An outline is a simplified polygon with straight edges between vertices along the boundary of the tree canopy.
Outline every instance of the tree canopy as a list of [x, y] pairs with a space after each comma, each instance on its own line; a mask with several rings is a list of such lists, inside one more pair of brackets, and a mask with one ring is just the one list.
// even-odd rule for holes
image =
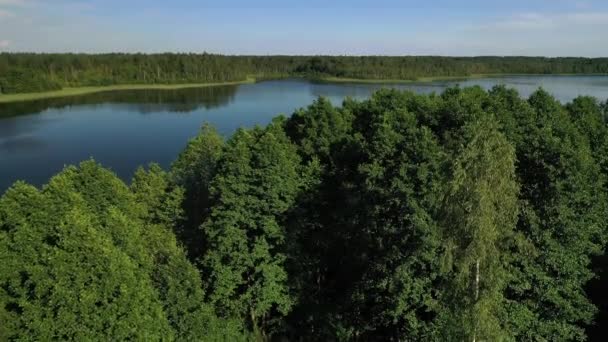
[[36, 92], [61, 89], [65, 87], [102, 86], [122, 84], [163, 84], [208, 83], [243, 81], [250, 77], [261, 79], [293, 77], [304, 77], [316, 79], [333, 78], [391, 80], [414, 80], [426, 77], [464, 77], [479, 74], [608, 74], [608, 58], [557, 58], [535, 57], [497, 57], [493, 56], [477, 57], [407, 56], [232, 56], [228, 55], [180, 53], [148, 54], [126, 54], [122, 53], [102, 54], [46, 54], [24, 53], [0, 53], [0, 94]]
[[[450, 88], [440, 94], [422, 95], [383, 88], [364, 101], [346, 100], [338, 107], [323, 97], [289, 117], [278, 117], [264, 127], [242, 128], [227, 138], [205, 124], [166, 171], [154, 164], [138, 169], [128, 185], [110, 171], [91, 160], [64, 169], [40, 189], [18, 181], [0, 199], [0, 340], [74, 340], [283, 341], [581, 341], [600, 338], [608, 312], [603, 292], [608, 281], [605, 249], [607, 241], [608, 137], [606, 105], [586, 96], [563, 105], [541, 88], [525, 100], [514, 90], [499, 86], [487, 91], [480, 88]], [[343, 66], [341, 61], [318, 59], [311, 66], [315, 72]]]

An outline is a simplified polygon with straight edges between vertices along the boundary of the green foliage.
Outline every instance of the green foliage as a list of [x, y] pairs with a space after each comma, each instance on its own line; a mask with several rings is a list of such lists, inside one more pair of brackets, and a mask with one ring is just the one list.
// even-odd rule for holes
[[183, 188], [174, 186], [170, 181], [168, 174], [157, 164], [152, 163], [149, 167], [148, 171], [141, 167], [136, 170], [131, 187], [132, 192], [135, 194], [136, 201], [145, 207], [145, 211], [142, 217], [147, 223], [158, 224], [168, 227], [175, 227], [184, 217], [184, 213], [181, 206], [183, 200], [184, 192]]
[[515, 152], [513, 147], [499, 131], [493, 117], [487, 116], [466, 124], [463, 128], [462, 136], [466, 142], [454, 158], [451, 179], [448, 184], [443, 213], [446, 256], [446, 275], [445, 286], [440, 297], [445, 298], [446, 310], [441, 313], [442, 320], [445, 325], [443, 335], [446, 340], [502, 340], [511, 336], [511, 332], [504, 328], [500, 315], [504, 302], [503, 295], [506, 277], [505, 256], [509, 254], [508, 242], [512, 237], [518, 214], [518, 187], [515, 176]]
[[305, 109], [301, 109], [295, 112], [286, 123], [286, 132], [299, 148], [302, 155], [306, 160], [310, 160], [314, 157], [320, 158], [325, 161], [329, 160], [332, 145], [338, 142], [347, 133], [350, 128], [352, 118], [347, 111], [335, 109], [327, 98], [320, 98], [311, 105]]
[[305, 77], [312, 78], [335, 77], [358, 79], [413, 80], [426, 77], [464, 77], [479, 74], [573, 74], [579, 73], [592, 74], [608, 74], [608, 58], [488, 57], [403, 56], [399, 57], [374, 56], [228, 56], [209, 54], [175, 54], [171, 53], [157, 54], [56, 54], [0, 53], [0, 93], [18, 93], [53, 90], [63, 87], [100, 86], [123, 84], [160, 84], [213, 83], [245, 80], [249, 76], [254, 76], [258, 79], [289, 77]]
[[[435, 287], [438, 273], [439, 232], [436, 219], [441, 197], [442, 166], [445, 157], [431, 130], [419, 124], [416, 114], [408, 112], [408, 106], [421, 107], [419, 99], [412, 94], [386, 90], [377, 93], [368, 101], [361, 103], [346, 101], [342, 109], [334, 109], [321, 102], [295, 114], [288, 122], [294, 140], [299, 141], [304, 155], [320, 158], [323, 171], [317, 183], [307, 195], [301, 199], [290, 218], [290, 239], [294, 245], [290, 262], [295, 286], [300, 295], [300, 299], [291, 316], [290, 324], [296, 337], [305, 336], [307, 340], [353, 340], [430, 339], [435, 332], [434, 319], [437, 307]], [[341, 129], [301, 129], [307, 127], [327, 127], [327, 122], [345, 122]], [[332, 143], [308, 144], [315, 141]]]
[[[104, 226], [100, 226], [101, 219], [81, 195], [66, 189], [46, 189], [41, 192], [25, 184], [17, 184], [4, 195], [0, 204], [2, 233], [1, 245], [0, 302], [7, 312], [9, 319], [3, 322], [4, 335], [10, 339], [23, 338], [34, 340], [64, 339], [75, 340], [92, 340], [96, 338], [119, 339], [171, 339], [173, 334], [150, 279], [127, 248], [119, 248], [114, 234], [124, 230], [121, 211], [115, 210], [106, 213]], [[64, 180], [67, 174], [54, 177], [55, 184]], [[131, 231], [125, 231], [123, 236], [130, 235]]]
[[189, 141], [185, 149], [180, 153], [171, 170], [172, 183], [181, 186], [185, 191], [182, 207], [185, 212], [185, 220], [179, 224], [175, 226], [177, 234], [184, 243], [192, 260], [198, 259], [205, 249], [205, 241], [199, 229], [200, 225], [208, 218], [210, 209], [210, 190], [211, 182], [216, 174], [216, 168], [224, 147], [224, 141], [214, 128], [205, 124], [198, 135]]
[[312, 76], [325, 76], [329, 75], [334, 76], [341, 77], [345, 75], [344, 68], [345, 66], [343, 62], [344, 60], [338, 57], [327, 57], [315, 56], [311, 58], [304, 61], [295, 68], [295, 72], [301, 74]]
[[606, 122], [604, 118], [605, 114], [601, 111], [603, 110], [595, 98], [587, 97], [580, 97], [575, 99], [569, 104], [566, 107], [573, 122], [586, 140], [591, 150], [593, 156], [599, 165], [603, 174], [608, 176], [608, 130], [606, 130]]
[[521, 182], [521, 192], [522, 208], [517, 230], [527, 237], [527, 244], [520, 253], [514, 254], [510, 272], [513, 276], [509, 285], [510, 301], [509, 311], [516, 336], [525, 339], [568, 340], [584, 340], [583, 325], [591, 322], [595, 309], [586, 297], [583, 286], [593, 276], [590, 267], [590, 257], [601, 252], [605, 243], [606, 226], [604, 217], [606, 210], [606, 199], [604, 191], [604, 178], [592, 156], [588, 141], [576, 128], [570, 117], [560, 104], [542, 90], [532, 95], [528, 101], [533, 110], [531, 120], [534, 124], [527, 124], [521, 128], [523, 139], [517, 149], [518, 163], [517, 172]]
[[[362, 249], [354, 251], [360, 260], [362, 273], [355, 281], [349, 299], [348, 325], [356, 338], [366, 340], [398, 340], [405, 339], [428, 340], [433, 336], [435, 328], [434, 319], [437, 307], [435, 288], [438, 274], [438, 253], [440, 244], [437, 217], [442, 190], [442, 166], [445, 156], [431, 130], [417, 122], [416, 115], [408, 110], [410, 95], [393, 91], [380, 91], [354, 111], [356, 132], [353, 149], [357, 150], [360, 160], [352, 179], [343, 179], [353, 183], [352, 195], [357, 196], [353, 214], [357, 220], [349, 229], [361, 231]], [[346, 169], [353, 165], [341, 165]]]
[[39, 92], [57, 90], [62, 88], [61, 84], [54, 80], [50, 79], [41, 73], [31, 69], [11, 69], [6, 72], [0, 74], [0, 94], [8, 94], [32, 92]]
[[209, 299], [224, 317], [238, 317], [249, 322], [256, 333], [265, 334], [269, 332], [267, 328], [273, 313], [284, 316], [294, 303], [288, 291], [287, 276], [284, 267], [285, 228], [282, 224], [282, 216], [292, 205], [301, 187], [300, 161], [295, 148], [283, 133], [281, 122], [275, 122], [264, 129], [238, 130], [228, 142], [217, 167], [217, 172], [211, 184], [212, 208], [209, 218], [203, 223], [202, 228], [209, 246], [202, 260], [203, 273], [208, 279]]
[[0, 202], [0, 224], [2, 236], [0, 303], [8, 319], [2, 335], [12, 338], [88, 340], [103, 338], [111, 339], [182, 340], [218, 339], [222, 336], [240, 336], [239, 324], [218, 321], [211, 308], [203, 304], [204, 295], [199, 273], [188, 261], [167, 224], [169, 215], [180, 210], [176, 207], [175, 192], [167, 190], [163, 172], [154, 164], [148, 173], [139, 169], [133, 184], [134, 194], [112, 173], [90, 161], [81, 163], [80, 168], [68, 167], [40, 191], [32, 187], [18, 183], [5, 194]]
[[[563, 105], [541, 89], [525, 100], [514, 90], [499, 86], [489, 90], [454, 87], [436, 96], [382, 89], [366, 101], [345, 100], [340, 108], [321, 98], [287, 118], [279, 117], [267, 126], [239, 130], [226, 141], [208, 124], [191, 140], [167, 172], [154, 164], [136, 171], [130, 186], [91, 160], [66, 168], [41, 189], [18, 182], [0, 198], [0, 340], [173, 340], [196, 341], [302, 340], [311, 341], [520, 341], [584, 341], [589, 336], [602, 336], [602, 326], [592, 326], [599, 305], [601, 319], [606, 317], [605, 301], [607, 224], [608, 154], [607, 105], [585, 96]], [[201, 55], [0, 55], [0, 60], [36, 65], [69, 83], [85, 74], [95, 79], [94, 70], [124, 70], [139, 64], [142, 74], [157, 70], [158, 81], [172, 68], [181, 68], [183, 77], [194, 70], [188, 63], [237, 63], [232, 75], [252, 70], [302, 74], [387, 76], [389, 68], [403, 68], [422, 67], [422, 72], [484, 70], [491, 67], [550, 71], [601, 67], [601, 58], [580, 66], [580, 59], [421, 58], [357, 57], [230, 57]], [[113, 69], [114, 61], [130, 61]], [[446, 65], [423, 68], [437, 61]], [[213, 68], [203, 72], [217, 78]], [[365, 69], [377, 62], [378, 70]]]

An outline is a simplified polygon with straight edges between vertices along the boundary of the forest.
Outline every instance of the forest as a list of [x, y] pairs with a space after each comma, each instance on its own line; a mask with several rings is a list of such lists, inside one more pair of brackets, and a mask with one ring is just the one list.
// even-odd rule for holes
[[[351, 341], [570, 341], [601, 340], [608, 320], [608, 302], [602, 296], [608, 283], [608, 263], [603, 255], [608, 238], [608, 128], [608, 104], [583, 96], [563, 105], [541, 88], [525, 100], [514, 90], [499, 86], [487, 91], [478, 87], [450, 88], [439, 94], [424, 95], [385, 89], [362, 101], [347, 99], [338, 107], [322, 97], [289, 117], [279, 116], [265, 127], [241, 128], [229, 137], [221, 137], [213, 127], [205, 124], [166, 171], [154, 164], [138, 169], [129, 185], [92, 159], [66, 168], [39, 188], [17, 181], [0, 199], [0, 340]], [[33, 57], [28, 61], [79, 56]]]
[[370, 80], [412, 80], [435, 77], [463, 77], [488, 74], [608, 74], [608, 58], [480, 57], [404, 56], [400, 57], [378, 56], [232, 56], [209, 54], [118, 54], [45, 54], [23, 53], [0, 53], [0, 94], [7, 94], [51, 91], [68, 87], [103, 86], [126, 84], [169, 84], [210, 83], [243, 81], [251, 77], [259, 80], [272, 78], [301, 77], [320, 80], [331, 78]]

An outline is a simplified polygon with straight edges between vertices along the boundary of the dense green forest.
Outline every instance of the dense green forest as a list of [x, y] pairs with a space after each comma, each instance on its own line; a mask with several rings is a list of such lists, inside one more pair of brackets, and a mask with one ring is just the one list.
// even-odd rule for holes
[[61, 89], [65, 87], [102, 86], [121, 84], [159, 84], [208, 83], [240, 81], [252, 76], [258, 79], [289, 77], [325, 78], [330, 77], [361, 79], [384, 79], [413, 80], [425, 77], [463, 77], [479, 74], [608, 74], [608, 58], [557, 58], [535, 57], [454, 57], [420, 56], [389, 57], [379, 56], [229, 56], [206, 54], [57, 54], [0, 53], [0, 94], [35, 92]]
[[67, 167], [40, 189], [19, 181], [0, 198], [0, 340], [18, 340], [347, 341], [577, 341], [602, 336], [608, 307], [603, 297], [607, 282], [604, 252], [608, 236], [608, 131], [606, 124], [608, 105], [584, 96], [563, 105], [541, 89], [525, 100], [514, 90], [498, 86], [487, 92], [478, 87], [451, 88], [436, 96], [382, 89], [365, 102], [346, 99], [340, 108], [321, 98], [289, 117], [278, 117], [265, 127], [240, 129], [226, 140], [207, 124], [187, 145], [167, 172], [155, 164], [138, 170], [129, 186], [93, 160]]

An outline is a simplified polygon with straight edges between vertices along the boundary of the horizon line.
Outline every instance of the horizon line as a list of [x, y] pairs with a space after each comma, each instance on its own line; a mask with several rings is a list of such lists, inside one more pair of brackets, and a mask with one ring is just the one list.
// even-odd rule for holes
[[558, 59], [562, 58], [583, 59], [607, 59], [608, 55], [591, 57], [587, 56], [565, 55], [554, 56], [544, 55], [494, 55], [490, 54], [486, 55], [454, 55], [432, 54], [404, 54], [400, 55], [396, 54], [227, 54], [203, 51], [203, 52], [168, 51], [156, 52], [126, 52], [122, 51], [100, 52], [81, 52], [75, 51], [53, 52], [27, 51], [0, 51], [0, 55], [22, 55], [26, 54], [33, 55], [88, 55], [92, 56], [101, 55], [206, 55], [232, 57], [387, 57], [391, 58], [406, 57], [420, 57], [443, 58], [535, 58]]

